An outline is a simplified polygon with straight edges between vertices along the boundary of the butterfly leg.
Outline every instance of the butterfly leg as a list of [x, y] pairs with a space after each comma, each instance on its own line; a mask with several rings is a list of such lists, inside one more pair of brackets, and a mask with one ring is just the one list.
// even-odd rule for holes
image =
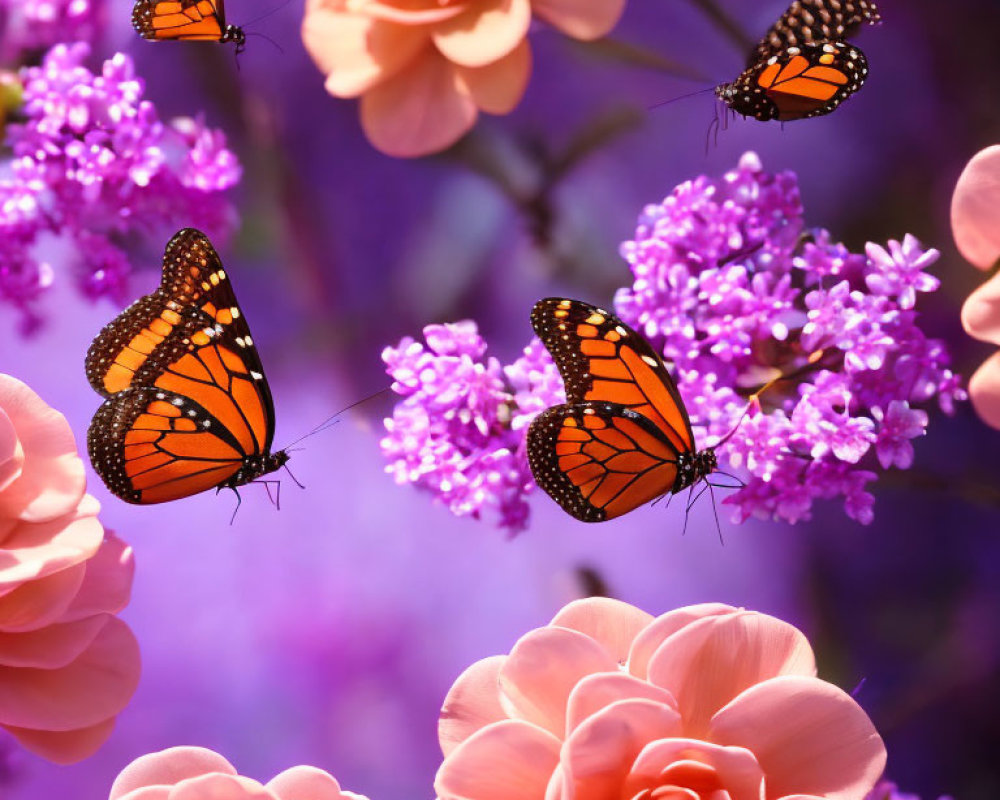
[[236, 495], [237, 499], [237, 503], [232, 515], [230, 522], [231, 527], [234, 524], [235, 518], [242, 502], [242, 498], [238, 490], [235, 487], [231, 486], [227, 488], [230, 488]]
[[720, 543], [724, 546], [725, 542], [721, 531], [721, 527], [718, 515], [717, 506], [714, 495], [713, 484], [706, 481], [706, 488], [708, 488], [712, 502], [713, 513], [714, 513]]

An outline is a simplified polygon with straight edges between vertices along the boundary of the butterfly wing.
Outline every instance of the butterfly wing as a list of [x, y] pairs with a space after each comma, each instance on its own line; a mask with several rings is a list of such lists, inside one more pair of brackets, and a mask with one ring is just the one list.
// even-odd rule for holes
[[583, 302], [560, 298], [546, 298], [535, 304], [531, 317], [533, 328], [553, 357], [563, 379], [568, 403], [598, 402], [615, 403], [648, 418], [678, 452], [694, 451], [694, 438], [686, 408], [661, 358], [644, 339], [615, 316], [604, 310]]
[[222, 41], [226, 26], [223, 0], [136, 0], [132, 15], [133, 28], [144, 38], [154, 40]]
[[532, 422], [527, 437], [529, 462], [537, 483], [571, 515], [585, 522], [605, 521], [621, 515], [673, 490], [678, 474], [677, 452], [674, 446], [647, 416], [613, 403], [586, 402], [555, 406], [545, 411]]
[[805, 44], [841, 41], [855, 34], [862, 24], [876, 24], [882, 21], [877, 6], [870, 0], [794, 0], [784, 14], [768, 31], [750, 55], [747, 66], [752, 67], [788, 48]]
[[861, 88], [868, 74], [867, 60], [860, 49], [842, 42], [805, 44], [782, 51], [768, 60], [746, 70], [732, 83], [717, 87], [716, 94], [738, 113], [763, 121], [772, 120], [789, 121], [828, 114], [837, 108], [842, 102]]

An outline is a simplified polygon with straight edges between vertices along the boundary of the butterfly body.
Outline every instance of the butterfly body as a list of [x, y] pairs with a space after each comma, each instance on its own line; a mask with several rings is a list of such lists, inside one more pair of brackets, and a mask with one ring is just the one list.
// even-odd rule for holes
[[194, 41], [235, 42], [238, 52], [245, 45], [245, 35], [241, 27], [226, 23], [224, 0], [136, 0], [132, 14], [132, 26], [143, 38], [156, 41], [171, 40]]
[[539, 301], [532, 312], [532, 326], [556, 362], [564, 381], [567, 403], [548, 408], [532, 422], [527, 437], [529, 463], [537, 483], [571, 515], [587, 523], [613, 519], [665, 494], [677, 493], [710, 475], [718, 466], [713, 449], [697, 451], [686, 410], [666, 367], [647, 341], [613, 315], [595, 306], [567, 299], [551, 298]]
[[733, 82], [716, 87], [716, 96], [739, 114], [762, 121], [776, 120], [788, 121], [824, 115], [832, 112], [845, 100], [860, 89], [868, 74], [867, 59], [858, 48], [844, 42], [828, 43], [813, 42], [787, 48], [748, 68]]
[[131, 305], [97, 335], [86, 357], [86, 373], [95, 390], [107, 398], [95, 415], [88, 433], [88, 449], [93, 465], [110, 490], [126, 502], [145, 504], [165, 502], [213, 488], [235, 488], [279, 469], [289, 460], [286, 452], [271, 452], [274, 427], [274, 412], [270, 391], [248, 326], [213, 246], [201, 232], [186, 228], [172, 238], [165, 251], [161, 287]]

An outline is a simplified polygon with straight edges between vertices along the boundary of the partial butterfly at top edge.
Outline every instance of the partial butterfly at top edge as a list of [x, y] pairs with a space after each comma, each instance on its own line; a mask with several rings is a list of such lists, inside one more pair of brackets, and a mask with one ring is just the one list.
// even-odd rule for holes
[[873, 0], [794, 0], [784, 14], [769, 30], [749, 55], [746, 69], [733, 81], [715, 87], [715, 95], [735, 112], [761, 121], [778, 120], [783, 122], [829, 114], [863, 85], [868, 75], [868, 63], [863, 51], [845, 41], [865, 23], [876, 24], [882, 20]]
[[571, 515], [587, 523], [615, 518], [665, 494], [675, 494], [707, 477], [718, 467], [714, 449], [697, 450], [687, 410], [662, 360], [645, 339], [609, 312], [580, 301], [550, 297], [535, 304], [531, 317], [533, 328], [554, 359], [564, 381], [567, 403], [549, 408], [532, 422], [527, 435], [529, 462], [536, 482]]
[[271, 452], [275, 419], [270, 390], [247, 324], [216, 251], [203, 233], [190, 228], [179, 231], [165, 247], [161, 287], [132, 304], [98, 334], [88, 351], [85, 364], [88, 380], [97, 392], [108, 398], [96, 413], [88, 431], [88, 450], [93, 466], [111, 492], [129, 503], [148, 504], [171, 501], [213, 488], [236, 488], [279, 469], [289, 460], [286, 451]]
[[156, 41], [175, 40], [190, 41], [235, 42], [238, 54], [245, 47], [245, 34], [241, 28], [226, 22], [224, 0], [136, 0], [132, 14], [132, 25], [142, 38]]

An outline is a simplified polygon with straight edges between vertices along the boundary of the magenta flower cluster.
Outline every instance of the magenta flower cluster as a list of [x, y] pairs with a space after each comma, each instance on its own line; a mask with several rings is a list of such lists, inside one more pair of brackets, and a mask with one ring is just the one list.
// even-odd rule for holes
[[[900, 791], [896, 784], [890, 781], [884, 779], [878, 782], [869, 794], [863, 800], [921, 800], [917, 795]], [[951, 796], [942, 796], [937, 800], [952, 800]]]
[[20, 63], [31, 54], [62, 42], [85, 41], [91, 42], [98, 37], [105, 27], [108, 9], [106, 0], [0, 0], [0, 63], [7, 65]]
[[24, 123], [7, 126], [7, 143], [13, 154], [8, 176], [0, 181], [0, 298], [22, 309], [27, 328], [39, 321], [33, 303], [55, 277], [52, 268], [37, 256], [37, 243], [44, 232], [67, 239], [74, 251], [77, 283], [86, 296], [125, 299], [129, 260], [122, 244], [127, 235], [136, 231], [157, 233], [184, 225], [198, 226], [211, 235], [222, 235], [236, 218], [233, 208], [219, 195], [240, 181], [241, 167], [220, 132], [207, 127], [201, 119], [183, 118], [162, 122], [153, 103], [144, 99], [144, 86], [128, 56], [120, 53], [105, 61], [97, 74], [85, 66], [90, 47], [82, 43], [52, 47], [39, 66], [22, 69]]
[[[747, 484], [727, 498], [740, 520], [753, 516], [795, 522], [809, 518], [815, 500], [842, 497], [847, 515], [864, 524], [873, 519], [873, 498], [867, 488], [881, 469], [910, 467], [914, 459], [913, 440], [925, 433], [929, 415], [923, 407], [934, 398], [947, 413], [965, 396], [942, 343], [923, 335], [914, 308], [918, 293], [936, 290], [939, 281], [925, 271], [939, 256], [909, 236], [853, 254], [823, 229], [806, 229], [795, 174], [765, 172], [755, 154], [749, 153], [722, 180], [702, 176], [677, 187], [662, 203], [648, 206], [640, 216], [635, 237], [620, 248], [634, 275], [633, 286], [620, 290], [614, 304], [621, 318], [646, 336], [670, 364], [693, 421], [700, 447], [711, 446], [736, 431], [719, 449], [720, 464], [735, 468]], [[484, 507], [500, 509], [500, 524], [517, 531], [527, 523], [523, 497], [534, 485], [523, 454], [525, 429], [537, 412], [564, 401], [561, 379], [545, 348], [534, 339], [517, 362], [507, 367], [485, 357], [486, 346], [470, 322], [427, 328], [428, 348], [409, 339], [384, 354], [396, 391], [406, 396], [389, 421], [382, 446], [398, 482], [412, 482], [438, 495], [457, 513], [477, 516]], [[768, 381], [784, 375], [749, 412], [749, 397]]]

